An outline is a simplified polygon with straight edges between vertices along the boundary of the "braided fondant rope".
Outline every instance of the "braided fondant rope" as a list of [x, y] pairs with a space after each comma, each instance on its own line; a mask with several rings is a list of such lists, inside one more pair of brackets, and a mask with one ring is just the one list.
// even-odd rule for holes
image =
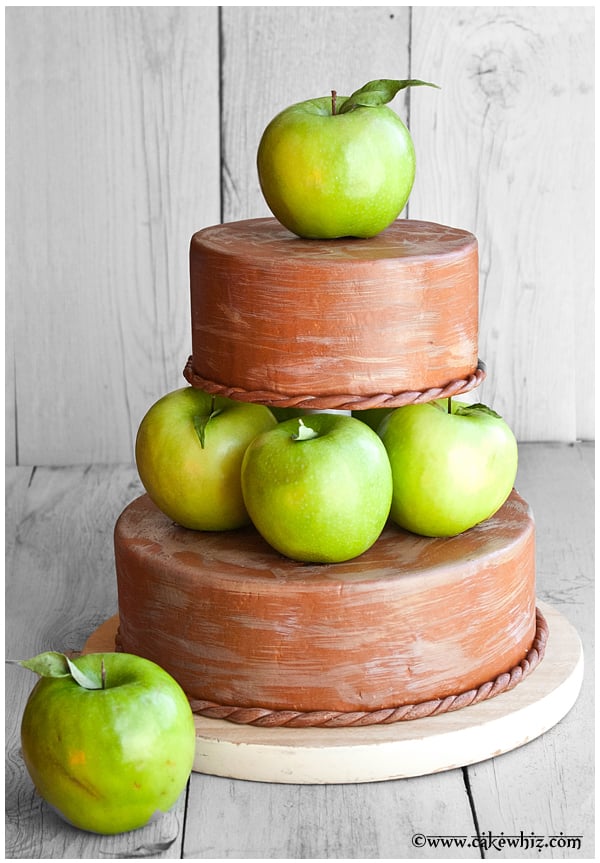
[[211, 701], [189, 699], [193, 712], [204, 717], [227, 720], [234, 723], [264, 727], [351, 727], [389, 724], [443, 714], [476, 704], [511, 690], [533, 672], [543, 659], [549, 634], [548, 624], [540, 610], [536, 608], [536, 633], [531, 647], [523, 660], [509, 671], [501, 674], [493, 680], [485, 683], [474, 689], [459, 694], [410, 705], [373, 711], [344, 712], [323, 710], [306, 712], [285, 710], [270, 710], [257, 707], [240, 707], [219, 705]]
[[192, 366], [192, 357], [188, 358], [183, 374], [189, 384], [210, 394], [223, 396], [234, 400], [255, 403], [267, 404], [272, 407], [323, 410], [363, 410], [375, 408], [395, 408], [411, 404], [416, 404], [466, 393], [480, 385], [486, 377], [485, 365], [480, 359], [476, 371], [465, 377], [451, 381], [443, 386], [420, 390], [403, 391], [395, 394], [385, 393], [362, 396], [350, 394], [318, 395], [288, 395], [266, 390], [249, 391], [243, 388], [220, 384], [205, 378], [196, 373]]

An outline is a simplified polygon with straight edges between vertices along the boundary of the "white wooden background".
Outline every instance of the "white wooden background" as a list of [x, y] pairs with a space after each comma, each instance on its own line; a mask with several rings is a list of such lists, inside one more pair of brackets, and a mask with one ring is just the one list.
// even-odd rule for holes
[[275, 113], [292, 102], [336, 91], [345, 94], [372, 78], [413, 76], [439, 83], [441, 90], [418, 89], [398, 96], [392, 106], [409, 122], [418, 155], [418, 172], [407, 215], [471, 229], [480, 241], [481, 273], [480, 353], [488, 365], [488, 380], [476, 394], [506, 417], [521, 441], [593, 439], [593, 7], [7, 7], [6, 12], [6, 302], [7, 464], [48, 465], [131, 462], [137, 424], [153, 400], [184, 383], [181, 372], [190, 351], [187, 245], [193, 232], [212, 223], [268, 214], [255, 177], [255, 154], [261, 131]]

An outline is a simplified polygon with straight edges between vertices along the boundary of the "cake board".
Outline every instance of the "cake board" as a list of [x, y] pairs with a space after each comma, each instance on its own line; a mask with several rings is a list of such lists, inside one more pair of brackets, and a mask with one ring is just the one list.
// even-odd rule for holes
[[[340, 784], [373, 782], [426, 775], [476, 763], [518, 748], [549, 730], [569, 712], [578, 697], [583, 677], [583, 651], [578, 633], [560, 612], [541, 602], [537, 604], [546, 618], [550, 633], [543, 662], [511, 691], [454, 712], [386, 725], [339, 728], [266, 728], [195, 716], [197, 745], [193, 771], [210, 775], [263, 782], [294, 784]], [[119, 616], [113, 616], [99, 627], [86, 642], [83, 653], [113, 651]]]

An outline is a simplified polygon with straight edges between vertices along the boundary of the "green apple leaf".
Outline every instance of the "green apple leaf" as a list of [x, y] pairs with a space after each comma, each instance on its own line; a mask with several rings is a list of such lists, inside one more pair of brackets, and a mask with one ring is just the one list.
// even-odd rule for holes
[[70, 672], [66, 655], [56, 652], [43, 652], [30, 659], [16, 661], [19, 665], [32, 671], [43, 677], [61, 678], [70, 676]]
[[499, 414], [489, 407], [481, 403], [476, 403], [478, 404], [465, 405], [458, 408], [456, 412], [463, 415], [467, 415], [471, 413], [481, 413], [499, 419], [503, 419]]
[[438, 85], [416, 79], [397, 80], [389, 79], [382, 79], [369, 82], [349, 96], [339, 109], [338, 114], [347, 113], [359, 107], [379, 107], [391, 101], [399, 91], [411, 86], [427, 86], [439, 89]]
[[298, 431], [291, 436], [294, 441], [301, 441], [313, 439], [319, 436], [317, 432], [309, 426], [306, 426], [301, 418], [299, 418], [298, 423]]
[[205, 446], [205, 442], [206, 428], [211, 418], [211, 414], [201, 416], [197, 415], [193, 417], [193, 421], [195, 430], [199, 439], [202, 448], [203, 450]]
[[213, 397], [211, 410], [208, 414], [202, 415], [195, 415], [193, 419], [195, 430], [198, 436], [202, 449], [205, 447], [206, 431], [208, 424], [214, 417], [221, 413], [221, 409], [215, 409], [214, 407], [215, 401]]
[[77, 684], [87, 689], [103, 689], [104, 682], [102, 678], [102, 673], [93, 676], [82, 671], [65, 655], [61, 653], [50, 651], [41, 653], [30, 659], [16, 661], [16, 663], [36, 673], [42, 677], [55, 678], [65, 678], [71, 676]]
[[99, 675], [93, 675], [88, 672], [84, 673], [81, 669], [67, 658], [67, 661], [70, 673], [74, 680], [83, 688], [91, 690], [101, 689], [104, 688], [103, 672], [102, 668]]

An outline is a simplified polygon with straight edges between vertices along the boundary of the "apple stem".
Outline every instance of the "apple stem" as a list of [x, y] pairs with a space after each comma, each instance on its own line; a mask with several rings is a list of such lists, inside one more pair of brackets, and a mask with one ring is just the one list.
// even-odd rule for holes
[[448, 398], [448, 413], [451, 414], [452, 412], [452, 398], [450, 395]]
[[106, 669], [104, 660], [102, 657], [101, 664], [101, 684], [102, 684], [101, 688], [104, 689], [106, 688]]
[[332, 111], [332, 115], [336, 115], [336, 106], [337, 92], [334, 90], [332, 90], [331, 93]]

